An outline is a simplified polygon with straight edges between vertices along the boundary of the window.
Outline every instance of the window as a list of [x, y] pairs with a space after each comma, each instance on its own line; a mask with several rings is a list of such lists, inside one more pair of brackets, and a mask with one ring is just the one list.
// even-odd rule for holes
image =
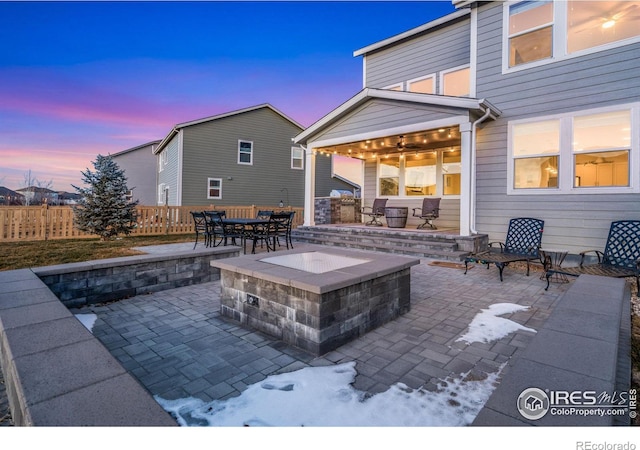
[[550, 120], [545, 121], [517, 124], [512, 127], [512, 145], [514, 161], [514, 188], [518, 189], [535, 188], [557, 188], [558, 158], [560, 150], [560, 120]]
[[526, 1], [509, 6], [509, 25], [508, 29], [509, 37], [509, 67], [552, 57], [553, 9], [553, 1]]
[[579, 54], [596, 51], [631, 42], [640, 41], [640, 1], [593, 1], [571, 0], [569, 1], [527, 1], [505, 3], [504, 23], [506, 40], [503, 69], [525, 66], [538, 65]]
[[304, 153], [302, 148], [298, 147], [292, 147], [291, 150], [291, 168], [294, 169], [303, 169], [304, 165], [303, 166], [304, 160]]
[[567, 52], [572, 53], [639, 36], [640, 18], [640, 1], [600, 1], [596, 2], [574, 1], [569, 1], [567, 11]]
[[442, 171], [443, 182], [443, 196], [452, 195], [460, 195], [461, 187], [461, 152], [459, 148], [453, 148], [444, 152], [443, 153]]
[[253, 161], [253, 142], [240, 140], [238, 142], [238, 164], [243, 164], [252, 165]]
[[437, 156], [436, 152], [430, 152], [428, 153], [420, 153], [413, 155], [407, 155], [405, 163], [405, 194], [408, 196], [416, 196], [435, 195], [436, 191], [436, 172]]
[[604, 192], [629, 192], [630, 187], [638, 190], [638, 180], [631, 176], [633, 167], [638, 167], [638, 138], [633, 138], [634, 120], [638, 121], [640, 107], [636, 105], [617, 109], [611, 108], [563, 115], [548, 119], [519, 121], [509, 124], [509, 152], [513, 162], [510, 171], [509, 193], [524, 192], [528, 190], [538, 193], [551, 192], [559, 193]]
[[631, 118], [630, 111], [626, 110], [576, 117], [573, 122], [573, 138], [572, 145], [575, 170], [574, 187], [579, 188], [596, 187], [629, 186], [629, 162], [631, 131]]
[[411, 92], [430, 94], [435, 94], [435, 75], [430, 75], [428, 76], [414, 79], [407, 82], [407, 90]]
[[222, 199], [222, 179], [218, 178], [208, 178], [207, 185], [207, 199]]
[[405, 197], [442, 195], [447, 196], [453, 196], [460, 195], [461, 154], [460, 147], [456, 146], [445, 150], [439, 150], [416, 152], [407, 151], [400, 155], [379, 157], [379, 196], [392, 196]]
[[470, 67], [465, 67], [463, 68], [457, 68], [442, 73], [441, 76], [442, 94], [452, 96], [470, 96]]
[[393, 157], [385, 157], [380, 160], [379, 169], [379, 184], [380, 182], [379, 191], [381, 196], [399, 196], [400, 170], [400, 159], [397, 155]]
[[166, 149], [159, 154], [159, 172], [161, 172], [164, 170], [164, 166], [166, 166], [168, 162], [168, 154]]
[[162, 183], [158, 185], [158, 203], [159, 205], [163, 205], [168, 204], [169, 188], [165, 183]]
[[399, 83], [384, 87], [383, 89], [391, 90], [396, 91], [403, 91], [403, 82]]

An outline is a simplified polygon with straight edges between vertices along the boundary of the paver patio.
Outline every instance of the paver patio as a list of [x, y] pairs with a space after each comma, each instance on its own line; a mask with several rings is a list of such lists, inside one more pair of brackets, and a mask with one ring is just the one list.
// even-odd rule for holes
[[170, 290], [71, 311], [75, 313], [95, 313], [98, 317], [92, 332], [131, 373], [153, 394], [166, 399], [196, 397], [206, 401], [236, 397], [248, 386], [273, 374], [291, 371], [310, 366], [320, 366], [355, 361], [358, 374], [353, 387], [373, 394], [385, 391], [398, 381], [412, 388], [436, 389], [438, 382], [468, 372], [475, 378], [497, 371], [506, 361], [524, 349], [535, 333], [519, 331], [494, 342], [469, 344], [458, 341], [476, 314], [494, 303], [513, 303], [530, 308], [504, 317], [530, 328], [539, 329], [570, 284], [555, 284], [546, 292], [537, 272], [528, 277], [521, 271], [508, 267], [504, 274], [504, 283], [499, 281], [494, 267], [475, 266], [464, 276], [463, 269], [430, 265], [431, 259], [425, 259], [411, 269], [411, 311], [332, 352], [316, 357], [261, 333], [243, 327], [219, 315], [219, 281]]

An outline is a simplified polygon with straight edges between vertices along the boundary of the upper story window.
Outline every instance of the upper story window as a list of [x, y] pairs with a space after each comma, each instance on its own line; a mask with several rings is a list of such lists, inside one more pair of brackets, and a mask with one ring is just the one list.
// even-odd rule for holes
[[242, 164], [253, 165], [253, 142], [249, 141], [239, 140], [238, 143], [238, 164]]
[[443, 95], [465, 97], [470, 95], [470, 68], [467, 66], [449, 70], [441, 73], [441, 90]]
[[435, 94], [436, 90], [435, 75], [429, 75], [429, 76], [412, 79], [407, 82], [407, 91], [412, 92], [430, 94]]
[[516, 121], [509, 124], [509, 152], [512, 162], [508, 173], [509, 181], [509, 193], [588, 193], [637, 192], [639, 188], [637, 176], [632, 175], [638, 172], [640, 153], [639, 137], [631, 131], [638, 128], [640, 105], [623, 107], [613, 107], [605, 109], [566, 114], [554, 117], [529, 120]]
[[403, 91], [403, 82], [387, 86], [382, 89], [384, 89], [396, 91]]
[[168, 152], [167, 150], [163, 150], [159, 155], [159, 172], [163, 171], [168, 162]]
[[509, 67], [510, 67], [552, 57], [553, 11], [553, 1], [525, 1], [509, 6], [509, 24], [508, 28], [509, 38]]
[[218, 178], [207, 178], [207, 199], [222, 199], [222, 179]]
[[302, 148], [298, 147], [292, 147], [291, 150], [291, 168], [294, 169], [303, 169], [304, 165], [304, 153]]
[[534, 1], [506, 2], [504, 8], [504, 33], [506, 42], [503, 69], [534, 66], [577, 55], [601, 50], [632, 42], [640, 41], [640, 1], [594, 1], [571, 0], [567, 1]]

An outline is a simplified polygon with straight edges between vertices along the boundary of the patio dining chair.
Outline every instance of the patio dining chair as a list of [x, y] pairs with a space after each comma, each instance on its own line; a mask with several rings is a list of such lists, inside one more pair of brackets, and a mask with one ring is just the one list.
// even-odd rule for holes
[[[582, 274], [587, 274], [618, 278], [635, 277], [637, 289], [640, 293], [640, 220], [620, 220], [611, 223], [604, 251], [594, 250], [587, 250], [580, 253], [581, 258], [579, 266], [563, 268], [557, 266], [553, 267], [549, 264], [544, 264], [547, 268], [545, 275], [547, 282], [546, 290], [548, 290], [551, 276], [555, 274], [567, 275], [576, 277]], [[585, 264], [586, 259], [591, 252], [597, 256], [598, 263]]]
[[423, 220], [423, 222], [417, 226], [417, 229], [423, 229], [427, 227], [427, 226], [434, 230], [438, 228], [432, 222], [439, 217], [440, 204], [441, 198], [423, 198], [422, 208], [413, 208], [413, 217], [417, 217]]
[[276, 250], [276, 246], [279, 233], [284, 229], [286, 230], [286, 224], [290, 217], [289, 212], [278, 213], [274, 212], [269, 218], [268, 222], [254, 226], [251, 235], [247, 237], [252, 240], [252, 253], [254, 253], [258, 242], [267, 246], [267, 252]]
[[208, 231], [207, 220], [203, 212], [190, 211], [191, 214], [194, 221], [194, 226], [196, 234], [196, 237], [194, 245], [194, 249], [195, 249], [199, 240], [199, 236], [201, 235], [203, 236], [204, 244], [207, 248], [209, 245], [209, 236]]
[[[492, 262], [499, 270], [500, 281], [503, 281], [503, 270], [509, 263], [522, 261], [526, 263], [528, 277], [530, 272], [530, 261], [535, 260], [539, 260], [544, 221], [539, 219], [531, 218], [514, 218], [510, 220], [505, 242], [490, 242], [488, 251], [476, 253], [465, 258], [465, 275], [467, 272], [469, 262], [487, 264], [487, 270]], [[499, 247], [494, 247], [494, 244], [499, 244]]]
[[281, 236], [284, 240], [288, 250], [290, 246], [293, 249], [292, 238], [291, 239], [293, 219], [296, 211], [283, 211], [278, 213], [278, 227], [276, 231], [276, 243], [280, 246], [280, 238]]
[[243, 245], [244, 241], [244, 237], [243, 230], [235, 225], [225, 223], [226, 212], [221, 210], [208, 210], [203, 212], [203, 213], [207, 219], [207, 224], [209, 239], [209, 246], [217, 247], [222, 244], [228, 245], [230, 239], [232, 245], [237, 245], [236, 240], [238, 237]]
[[375, 198], [372, 206], [370, 207], [365, 206], [361, 208], [361, 214], [366, 215], [370, 217], [369, 221], [364, 224], [370, 226], [381, 226], [384, 224], [377, 218], [384, 217], [385, 213], [385, 207], [388, 199], [384, 198]]

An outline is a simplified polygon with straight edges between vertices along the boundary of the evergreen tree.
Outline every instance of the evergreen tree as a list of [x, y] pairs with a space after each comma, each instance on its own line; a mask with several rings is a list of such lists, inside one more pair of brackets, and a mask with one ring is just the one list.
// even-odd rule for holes
[[95, 172], [88, 170], [81, 172], [83, 176], [84, 188], [73, 186], [81, 197], [77, 205], [73, 207], [76, 227], [80, 230], [98, 235], [104, 241], [109, 240], [121, 234], [129, 235], [136, 225], [136, 206], [139, 201], [130, 202], [126, 197], [128, 190], [124, 170], [120, 169], [116, 162], [109, 156], [98, 155], [93, 164]]

